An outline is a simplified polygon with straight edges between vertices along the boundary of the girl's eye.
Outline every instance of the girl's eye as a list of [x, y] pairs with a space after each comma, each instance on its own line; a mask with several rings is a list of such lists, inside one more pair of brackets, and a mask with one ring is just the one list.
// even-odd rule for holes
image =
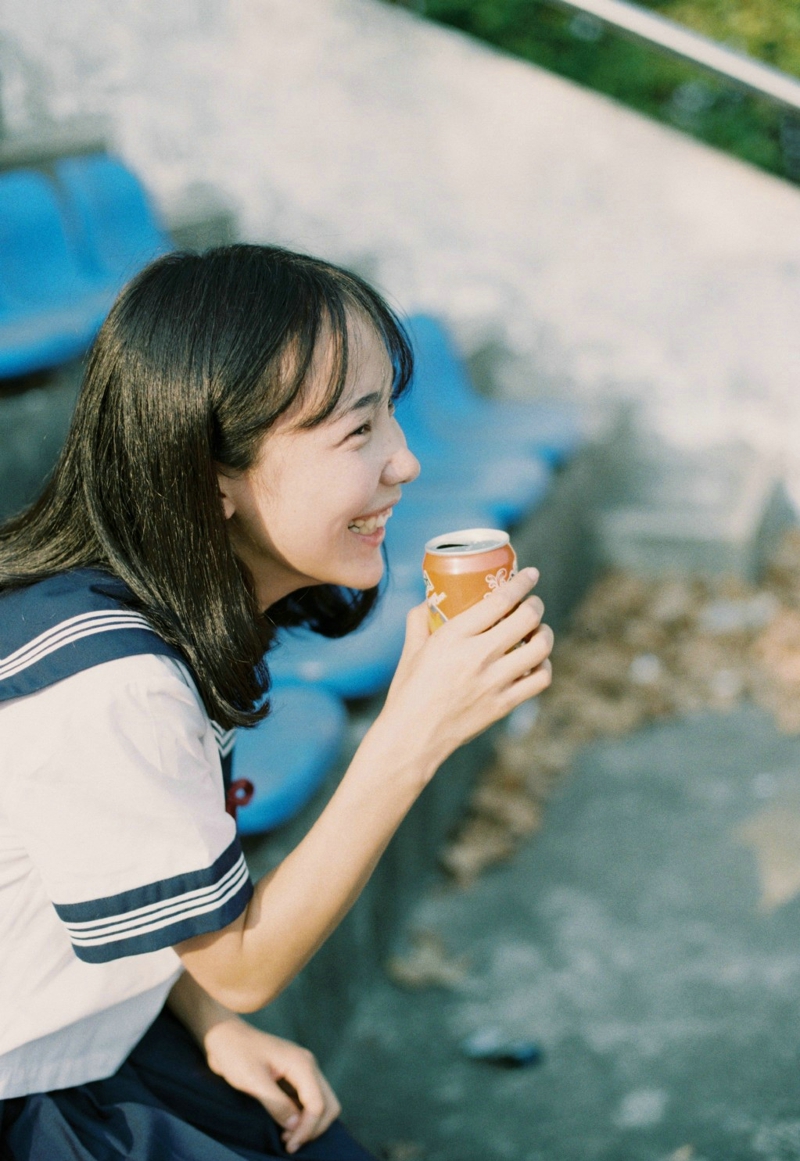
[[[351, 438], [369, 435], [373, 429], [373, 420], [369, 420], [349, 433], [347, 438]], [[387, 410], [390, 417], [394, 416], [395, 408], [395, 400], [389, 399], [387, 403]]]

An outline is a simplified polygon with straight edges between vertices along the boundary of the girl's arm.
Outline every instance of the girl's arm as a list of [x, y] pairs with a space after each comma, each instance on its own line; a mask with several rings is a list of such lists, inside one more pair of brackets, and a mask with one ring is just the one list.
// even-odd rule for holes
[[276, 868], [257, 883], [252, 899], [237, 920], [222, 930], [185, 941], [176, 948], [187, 969], [209, 994], [234, 1011], [253, 1011], [269, 1003], [288, 984], [330, 934], [355, 901], [399, 824], [445, 758], [523, 701], [541, 692], [550, 682], [551, 631], [540, 623], [544, 605], [537, 597], [523, 599], [539, 576], [534, 569], [525, 571], [431, 635], [424, 605], [410, 612], [405, 647], [385, 705], [365, 737], [331, 801], [300, 844]]
[[222, 1077], [233, 1087], [245, 1092], [259, 1101], [282, 1127], [284, 1146], [289, 1153], [323, 1133], [340, 1114], [341, 1106], [311, 1052], [293, 1043], [260, 1031], [245, 1022], [206, 993], [188, 973], [184, 972], [173, 987], [167, 1001], [168, 1007], [190, 1032], [204, 1051], [211, 1070]]

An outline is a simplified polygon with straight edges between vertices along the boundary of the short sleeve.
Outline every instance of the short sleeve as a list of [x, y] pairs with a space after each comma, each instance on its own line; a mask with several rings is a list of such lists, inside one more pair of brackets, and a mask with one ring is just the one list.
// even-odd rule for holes
[[232, 818], [225, 811], [221, 764], [214, 732], [194, 690], [175, 663], [166, 658], [145, 655], [106, 662], [31, 695], [6, 703], [0, 710], [0, 742], [8, 758], [0, 787], [0, 803], [65, 927], [79, 959], [96, 963], [161, 949], [191, 937], [221, 929], [238, 917], [249, 901], [253, 888]]

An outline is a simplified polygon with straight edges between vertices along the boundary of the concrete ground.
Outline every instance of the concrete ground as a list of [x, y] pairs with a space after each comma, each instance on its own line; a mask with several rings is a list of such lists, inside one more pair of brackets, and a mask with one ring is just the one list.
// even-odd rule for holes
[[[453, 956], [468, 956], [469, 968], [461, 986], [411, 992], [383, 980], [363, 1003], [332, 1074], [351, 1128], [378, 1155], [398, 1161], [583, 1161], [786, 1161], [800, 1157], [800, 888], [800, 740], [779, 735], [766, 715], [747, 706], [728, 716], [702, 715], [588, 749], [548, 805], [544, 828], [512, 862], [486, 874], [466, 893], [439, 887], [418, 903], [407, 930], [435, 930]], [[466, 1059], [459, 1047], [464, 1036], [487, 1027], [541, 1043], [542, 1063], [514, 1071]]]

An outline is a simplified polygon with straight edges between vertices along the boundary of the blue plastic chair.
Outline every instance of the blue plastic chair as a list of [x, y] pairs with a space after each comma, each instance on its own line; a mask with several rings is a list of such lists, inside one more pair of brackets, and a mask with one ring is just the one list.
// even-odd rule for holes
[[118, 289], [152, 259], [175, 248], [174, 247], [138, 177], [117, 158], [102, 153], [63, 159], [56, 164], [57, 178], [64, 192], [87, 270], [114, 283]]
[[283, 686], [276, 684], [271, 693], [272, 707], [270, 715], [254, 729], [238, 731], [233, 756], [233, 779], [246, 778], [253, 784], [254, 791], [251, 801], [237, 810], [237, 825], [240, 833], [245, 835], [261, 833], [275, 829], [297, 814], [315, 794], [340, 753], [347, 726], [347, 713], [341, 701], [326, 689], [307, 685]]
[[65, 230], [54, 187], [44, 175], [34, 171], [20, 170], [0, 174], [0, 377], [11, 377], [46, 369], [83, 354], [93, 340], [113, 299], [113, 292], [102, 281], [85, 274]]
[[424, 595], [416, 578], [404, 583], [393, 578], [390, 572], [388, 584], [375, 609], [362, 626], [342, 639], [329, 639], [307, 630], [282, 630], [278, 643], [269, 656], [269, 667], [276, 680], [283, 682], [307, 682], [322, 685], [344, 699], [355, 699], [372, 696], [384, 690], [390, 682], [400, 657], [405, 638], [406, 615], [412, 606], [420, 602]]
[[543, 458], [532, 453], [513, 451], [509, 453], [475, 440], [459, 441], [446, 440], [425, 426], [413, 402], [414, 388], [398, 402], [396, 414], [412, 450], [421, 463], [421, 476], [410, 487], [416, 495], [431, 501], [456, 498], [472, 506], [488, 509], [493, 515], [490, 523], [502, 527], [510, 527], [536, 508], [548, 490], [551, 473], [550, 467]]
[[406, 323], [415, 353], [414, 404], [431, 430], [445, 438], [475, 440], [485, 447], [503, 448], [508, 452], [529, 450], [544, 456], [554, 467], [568, 460], [584, 441], [579, 408], [567, 402], [534, 400], [526, 402], [487, 399], [474, 389], [462, 361], [443, 324], [431, 316], [417, 314]]

